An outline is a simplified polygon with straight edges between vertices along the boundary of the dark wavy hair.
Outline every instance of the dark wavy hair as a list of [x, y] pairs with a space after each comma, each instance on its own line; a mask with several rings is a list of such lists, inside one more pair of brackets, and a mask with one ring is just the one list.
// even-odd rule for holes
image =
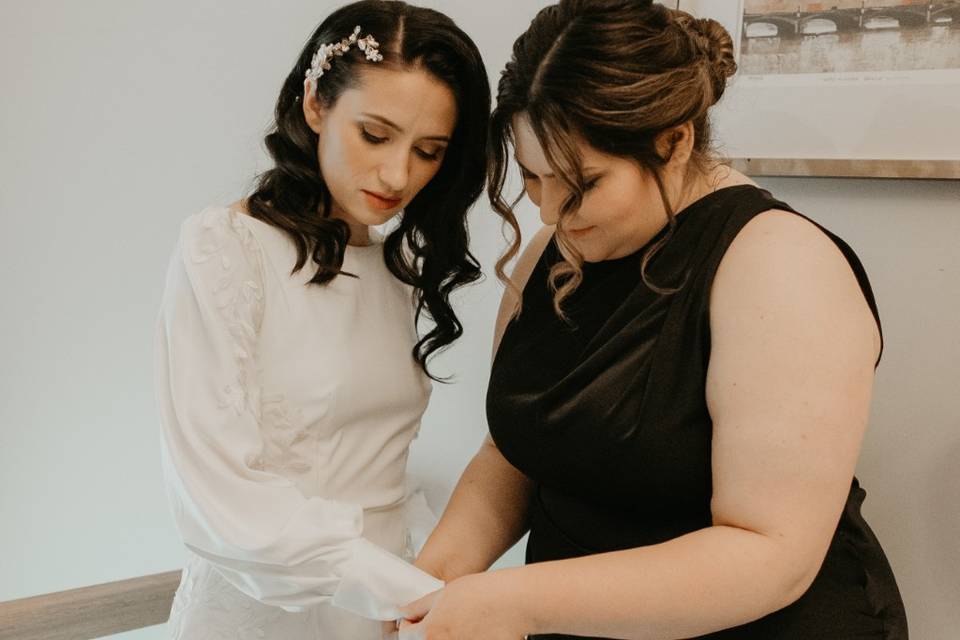
[[[449, 17], [430, 9], [413, 6], [398, 0], [362, 0], [337, 9], [319, 25], [307, 42], [282, 87], [275, 109], [275, 123], [264, 142], [276, 165], [259, 176], [253, 193], [246, 200], [251, 215], [286, 232], [297, 246], [298, 258], [292, 273], [300, 271], [311, 257], [317, 271], [309, 283], [323, 286], [339, 275], [351, 275], [341, 270], [351, 231], [344, 221], [331, 218], [331, 195], [321, 175], [317, 151], [318, 137], [306, 124], [301, 103], [305, 74], [319, 45], [342, 41], [359, 25], [378, 40], [383, 58], [377, 68], [422, 69], [449, 87], [455, 97], [458, 117], [448, 148], [436, 175], [403, 210], [397, 228], [385, 238], [384, 253], [387, 266], [395, 277], [414, 288], [417, 327], [425, 314], [434, 324], [415, 344], [412, 355], [429, 377], [437, 380], [426, 367], [429, 357], [461, 336], [464, 330], [450, 303], [451, 292], [480, 278], [480, 266], [468, 248], [467, 212], [483, 191], [487, 173], [484, 158], [491, 98], [487, 75], [477, 46]], [[317, 84], [317, 97], [323, 105], [330, 108], [344, 91], [358, 85], [362, 69], [370, 64], [356, 46], [342, 57], [338, 57]]]
[[674, 152], [660, 155], [656, 143], [660, 133], [687, 122], [693, 123], [695, 141], [690, 167], [704, 171], [715, 160], [711, 148], [708, 109], [723, 96], [727, 79], [736, 72], [732, 37], [720, 24], [645, 0], [565, 0], [541, 10], [515, 44], [498, 86], [497, 105], [491, 117], [488, 156], [490, 178], [488, 196], [495, 211], [513, 228], [514, 241], [497, 265], [497, 274], [510, 288], [516, 288], [504, 274], [504, 265], [516, 255], [520, 244], [520, 231], [512, 209], [518, 200], [508, 204], [502, 195], [509, 166], [509, 147], [513, 140], [512, 124], [514, 116], [525, 113], [553, 171], [571, 192], [561, 208], [556, 238], [564, 260], [553, 267], [550, 278], [556, 312], [563, 317], [561, 304], [582, 282], [582, 257], [562, 233], [564, 218], [580, 207], [586, 189], [578, 143], [582, 141], [605, 154], [632, 159], [655, 179], [667, 213], [670, 229], [642, 257], [641, 277], [650, 288], [661, 293], [676, 291], [655, 286], [647, 277], [646, 268], [651, 258], [669, 241], [676, 224], [660, 173]]

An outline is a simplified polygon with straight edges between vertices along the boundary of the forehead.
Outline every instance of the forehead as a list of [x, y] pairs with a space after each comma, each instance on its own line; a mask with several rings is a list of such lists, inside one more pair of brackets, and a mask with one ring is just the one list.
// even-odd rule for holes
[[534, 132], [527, 114], [521, 113], [514, 117], [512, 125], [514, 137], [516, 160], [530, 171], [539, 174], [552, 172], [541, 145]]
[[[552, 174], [553, 170], [550, 166], [545, 153], [530, 123], [529, 116], [524, 112], [514, 117], [512, 126], [514, 137], [516, 160], [531, 172], [539, 175]], [[596, 167], [597, 168], [609, 165], [618, 160], [595, 149], [585, 142], [578, 140], [577, 145], [583, 167]]]
[[362, 69], [358, 84], [341, 94], [334, 107], [334, 111], [346, 117], [352, 117], [364, 113], [371, 113], [387, 119], [400, 126], [404, 131], [421, 135], [451, 135], [457, 119], [456, 99], [449, 87], [429, 73], [420, 69], [384, 69], [369, 65]]

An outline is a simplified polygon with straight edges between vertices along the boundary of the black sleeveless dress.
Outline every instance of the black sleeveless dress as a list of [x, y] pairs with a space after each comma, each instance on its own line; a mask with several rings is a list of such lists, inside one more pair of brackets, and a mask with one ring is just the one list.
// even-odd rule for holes
[[[564, 305], [573, 327], [556, 318], [547, 279], [550, 267], [562, 259], [554, 241], [547, 246], [523, 292], [523, 313], [508, 326], [493, 365], [487, 399], [490, 434], [505, 457], [535, 482], [526, 563], [569, 558], [660, 543], [711, 525], [711, 422], [704, 395], [711, 340], [708, 313], [708, 296], [719, 262], [736, 235], [753, 217], [772, 208], [796, 212], [758, 187], [743, 185], [720, 189], [679, 212], [674, 236], [647, 267], [650, 278], [656, 285], [675, 287], [687, 278], [682, 290], [672, 295], [657, 295], [640, 278], [640, 260], [646, 248], [623, 258], [584, 265], [584, 282]], [[896, 582], [879, 543], [859, 512], [865, 493], [854, 478], [849, 496], [822, 568], [809, 590], [796, 603], [746, 625], [712, 634], [704, 638], [783, 640], [870, 638], [907, 639], [906, 616]], [[821, 227], [845, 254], [876, 317], [877, 311], [870, 285], [859, 259], [845, 242]], [[543, 635], [530, 638], [574, 638], [566, 635]], [[667, 232], [664, 227], [651, 243]]]

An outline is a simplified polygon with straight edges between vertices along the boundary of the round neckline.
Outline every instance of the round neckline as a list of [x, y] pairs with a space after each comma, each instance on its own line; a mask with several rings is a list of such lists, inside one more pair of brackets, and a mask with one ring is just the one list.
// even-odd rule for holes
[[348, 242], [345, 246], [345, 252], [358, 253], [362, 254], [379, 252], [384, 247], [384, 239], [378, 235], [371, 233], [370, 235], [371, 243], [364, 245], [353, 245]]
[[[359, 254], [376, 253], [384, 247], [384, 239], [379, 233], [371, 233], [371, 243], [366, 245], [354, 245], [347, 243], [345, 246], [345, 253], [355, 253]], [[245, 210], [238, 209], [231, 206], [221, 206], [220, 208], [244, 217], [270, 229], [276, 231], [280, 231], [278, 228], [265, 221], [255, 217]]]

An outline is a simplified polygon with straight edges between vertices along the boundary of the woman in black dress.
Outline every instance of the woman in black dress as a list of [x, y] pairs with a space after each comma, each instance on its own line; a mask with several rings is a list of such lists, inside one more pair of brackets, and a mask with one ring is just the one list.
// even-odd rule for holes
[[[500, 82], [493, 132], [491, 201], [503, 217], [518, 227], [502, 194], [511, 144], [531, 198], [545, 223], [516, 266], [502, 305], [487, 405], [491, 434], [467, 469], [417, 565], [447, 581], [446, 588], [408, 606], [401, 627], [414, 637], [501, 640], [529, 637], [794, 639], [907, 638], [906, 619], [896, 582], [877, 540], [859, 513], [865, 495], [854, 476], [882, 345], [876, 306], [864, 269], [848, 244], [713, 159], [707, 111], [720, 98], [735, 67], [731, 37], [719, 24], [642, 0], [565, 0], [542, 11], [520, 38]], [[484, 573], [491, 563], [528, 531], [527, 566]]]

